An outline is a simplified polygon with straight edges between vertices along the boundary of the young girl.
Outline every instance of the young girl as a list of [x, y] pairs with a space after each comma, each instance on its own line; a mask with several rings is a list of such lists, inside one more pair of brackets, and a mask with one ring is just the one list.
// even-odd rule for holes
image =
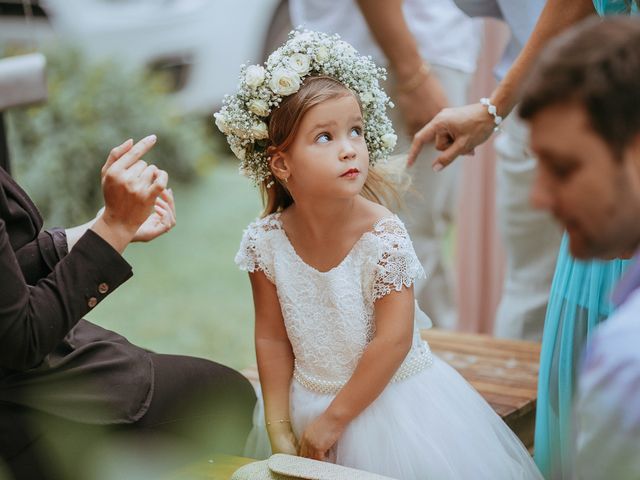
[[227, 98], [215, 121], [242, 162], [242, 170], [261, 186], [266, 202], [265, 216], [248, 226], [235, 262], [250, 274], [256, 314], [255, 340], [264, 407], [264, 420], [273, 452], [296, 454], [403, 479], [526, 479], [541, 478], [526, 449], [490, 407], [453, 369], [433, 355], [413, 324], [416, 311], [412, 283], [424, 274], [402, 222], [381, 204], [392, 185], [371, 166], [392, 151], [396, 139], [384, 109], [391, 102], [377, 84], [384, 72], [337, 37], [306, 31], [292, 33], [288, 42], [269, 57], [266, 65], [245, 67], [237, 94]]

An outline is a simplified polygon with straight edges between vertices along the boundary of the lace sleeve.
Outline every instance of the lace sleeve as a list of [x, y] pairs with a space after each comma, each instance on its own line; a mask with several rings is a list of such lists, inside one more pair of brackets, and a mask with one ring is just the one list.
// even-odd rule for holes
[[235, 262], [239, 269], [248, 272], [262, 271], [271, 282], [275, 282], [273, 273], [272, 256], [269, 251], [268, 244], [265, 240], [267, 230], [265, 229], [262, 221], [258, 221], [249, 225], [244, 232], [239, 249], [235, 257]]
[[394, 291], [399, 291], [404, 287], [411, 287], [417, 278], [425, 278], [425, 272], [416, 255], [411, 241], [403, 224], [396, 216], [388, 219], [384, 219], [375, 226], [374, 231], [379, 240], [379, 251], [377, 264], [374, 270], [374, 277], [372, 291], [373, 302]]

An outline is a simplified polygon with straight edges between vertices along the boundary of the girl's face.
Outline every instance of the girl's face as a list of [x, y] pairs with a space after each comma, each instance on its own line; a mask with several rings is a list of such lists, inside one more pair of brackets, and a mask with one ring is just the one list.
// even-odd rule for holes
[[364, 137], [364, 126], [361, 112], [358, 102], [352, 94], [348, 93], [340, 97], [324, 101], [308, 110], [301, 121], [295, 138], [287, 152], [281, 153], [289, 173], [287, 185], [294, 199], [309, 196], [339, 198], [349, 198], [358, 195], [363, 187], [368, 173], [369, 155]]

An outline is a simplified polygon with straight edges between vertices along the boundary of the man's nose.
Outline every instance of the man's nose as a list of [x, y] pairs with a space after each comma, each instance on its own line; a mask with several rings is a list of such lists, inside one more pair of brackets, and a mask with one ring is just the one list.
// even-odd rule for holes
[[540, 171], [540, 167], [538, 167], [536, 173], [531, 189], [529, 199], [532, 206], [537, 209], [551, 211], [554, 205], [554, 191], [552, 188], [551, 183], [547, 175]]

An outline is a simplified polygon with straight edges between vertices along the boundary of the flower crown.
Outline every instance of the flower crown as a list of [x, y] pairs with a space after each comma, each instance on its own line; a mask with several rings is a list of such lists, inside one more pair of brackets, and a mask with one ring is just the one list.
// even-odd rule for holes
[[369, 152], [370, 164], [374, 165], [378, 161], [385, 161], [395, 146], [397, 138], [385, 109], [394, 105], [379, 84], [379, 80], [386, 79], [386, 69], [376, 66], [370, 57], [360, 56], [356, 50], [337, 35], [330, 36], [319, 32], [304, 30], [295, 30], [289, 33], [288, 41], [271, 54], [264, 66], [258, 65], [241, 66], [239, 89], [235, 94], [225, 96], [221, 110], [214, 114], [216, 126], [225, 134], [232, 151], [241, 160], [240, 173], [252, 179], [257, 186], [271, 176], [266, 150], [268, 145], [268, 127], [266, 121], [271, 112], [279, 106], [283, 98], [297, 92], [306, 77], [321, 75], [332, 77], [357, 94], [362, 105], [364, 125], [364, 136]]

